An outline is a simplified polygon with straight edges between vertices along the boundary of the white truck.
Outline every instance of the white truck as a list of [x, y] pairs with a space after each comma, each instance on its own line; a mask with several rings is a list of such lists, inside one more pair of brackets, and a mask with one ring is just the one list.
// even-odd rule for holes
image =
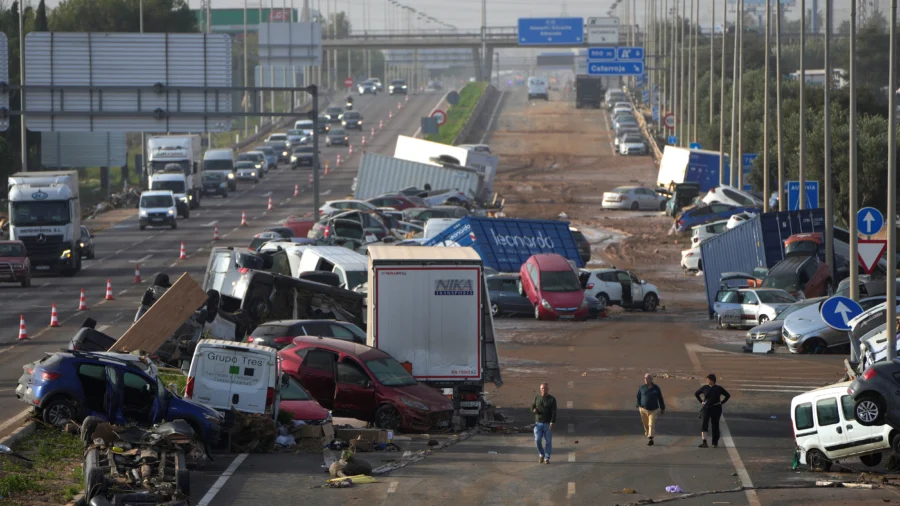
[[370, 246], [368, 250], [369, 259], [367, 321], [367, 344], [388, 353], [411, 370], [411, 374], [418, 380], [439, 389], [452, 398], [455, 412], [469, 426], [474, 426], [488, 405], [484, 399], [484, 384], [492, 380], [499, 388], [502, 383], [488, 291], [484, 277], [483, 261], [476, 251], [470, 247], [434, 248], [395, 246]]
[[25, 172], [12, 174], [8, 180], [8, 190], [10, 225], [9, 229], [10, 239], [23, 241], [33, 269], [39, 271], [56, 271], [66, 275], [73, 275], [81, 269], [81, 257], [79, 250], [81, 212], [79, 196], [78, 171], [49, 171], [45, 172]]
[[178, 205], [179, 214], [186, 218], [190, 216], [190, 209], [195, 209], [199, 207], [202, 193], [202, 178], [200, 172], [201, 160], [201, 140], [199, 135], [179, 135], [150, 137], [147, 142], [148, 163], [147, 167], [150, 190], [171, 190], [175, 195]]

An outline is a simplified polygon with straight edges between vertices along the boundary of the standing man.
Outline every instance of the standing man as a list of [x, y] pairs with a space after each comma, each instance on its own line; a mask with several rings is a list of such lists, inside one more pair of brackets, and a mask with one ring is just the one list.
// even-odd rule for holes
[[[539, 453], [539, 463], [550, 463], [552, 447], [552, 427], [556, 421], [557, 409], [556, 399], [549, 392], [549, 387], [548, 383], [542, 383], [540, 386], [541, 395], [535, 397], [532, 406], [532, 411], [535, 415], [535, 419], [534, 436], [537, 449]], [[546, 449], [542, 444], [542, 439], [546, 439]]]
[[665, 411], [665, 406], [663, 396], [659, 387], [653, 383], [653, 376], [648, 372], [644, 377], [644, 384], [640, 386], [637, 395], [637, 406], [639, 409], [644, 429], [645, 435], [648, 439], [647, 445], [650, 446], [654, 445], [655, 424], [658, 415], [662, 415]]
[[[701, 432], [702, 441], [699, 448], [708, 448], [707, 439], [707, 433], [710, 423], [712, 424], [712, 447], [717, 449], [718, 441], [720, 436], [719, 421], [722, 414], [722, 406], [730, 399], [730, 395], [723, 387], [716, 385], [716, 377], [714, 373], [707, 376], [707, 385], [703, 386], [695, 392], [695, 396], [701, 404], [702, 423]], [[703, 399], [700, 398], [702, 393]]]

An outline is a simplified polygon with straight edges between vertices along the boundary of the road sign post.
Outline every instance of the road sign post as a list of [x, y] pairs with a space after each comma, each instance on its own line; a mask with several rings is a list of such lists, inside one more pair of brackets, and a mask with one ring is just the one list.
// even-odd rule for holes
[[671, 130], [675, 130], [676, 122], [675, 117], [673, 113], [669, 113], [665, 115], [664, 119], [664, 123], [667, 129]]
[[616, 45], [619, 41], [619, 18], [615, 17], [589, 17], [587, 20], [587, 42], [591, 44], [603, 44]]
[[824, 322], [833, 329], [840, 331], [847, 331], [851, 330], [849, 323], [853, 318], [863, 313], [862, 307], [850, 298], [841, 296], [833, 296], [823, 302], [820, 308], [820, 314]]
[[571, 17], [567, 18], [518, 18], [518, 42], [519, 46], [536, 45], [581, 45], [584, 41], [584, 19], [580, 17]]
[[887, 241], [883, 239], [881, 240], [871, 240], [857, 239], [857, 254], [860, 266], [866, 274], [872, 274], [887, 250]]
[[588, 61], [588, 74], [600, 76], [634, 76], [643, 74], [644, 70], [644, 62], [592, 62]]
[[345, 87], [349, 88], [352, 87], [353, 83], [353, 79], [351, 77], [347, 77], [346, 79], [345, 77], [344, 83]]
[[[814, 209], [819, 207], [819, 181], [806, 181], [806, 209]], [[788, 210], [799, 210], [800, 186], [799, 181], [788, 181]]]
[[858, 231], [865, 235], [870, 236], [878, 234], [884, 226], [884, 216], [877, 208], [867, 207], [866, 208], [860, 209], [857, 214], [857, 223]]
[[446, 113], [441, 110], [436, 110], [432, 112], [430, 117], [435, 119], [438, 126], [443, 125], [446, 121]]

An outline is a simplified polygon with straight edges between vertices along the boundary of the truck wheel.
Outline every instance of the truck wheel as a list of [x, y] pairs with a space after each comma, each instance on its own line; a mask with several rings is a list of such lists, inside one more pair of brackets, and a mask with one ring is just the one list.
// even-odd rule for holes
[[861, 456], [860, 459], [863, 464], [869, 467], [874, 467], [878, 465], [882, 460], [883, 453], [877, 453]]
[[141, 231], [145, 230], [146, 227], [144, 225], [140, 225], [139, 228]]
[[171, 225], [171, 229], [177, 229], [177, 220], [172, 220]]
[[189, 219], [190, 217], [190, 208], [188, 207], [185, 211], [183, 215], [184, 219]]

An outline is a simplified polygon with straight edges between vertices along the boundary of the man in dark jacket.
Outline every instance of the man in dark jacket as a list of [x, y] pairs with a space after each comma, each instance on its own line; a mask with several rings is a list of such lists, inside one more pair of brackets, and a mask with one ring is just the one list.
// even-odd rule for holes
[[708, 448], [707, 437], [707, 432], [711, 422], [712, 428], [712, 447], [717, 448], [720, 435], [719, 423], [722, 413], [722, 407], [730, 398], [730, 394], [722, 387], [716, 384], [716, 377], [714, 373], [707, 376], [707, 385], [703, 386], [695, 392], [695, 396], [701, 404], [701, 410], [702, 420], [701, 433], [702, 441], [699, 448]]
[[[535, 421], [534, 434], [536, 446], [540, 456], [539, 463], [550, 463], [552, 444], [552, 426], [556, 422], [557, 408], [556, 398], [549, 394], [549, 387], [548, 383], [542, 383], [540, 386], [541, 395], [535, 397], [532, 406], [532, 411], [535, 415]], [[546, 440], [546, 448], [541, 444], [544, 439]]]
[[654, 437], [656, 420], [658, 415], [664, 414], [665, 410], [664, 400], [660, 388], [653, 383], [653, 378], [651, 374], [647, 373], [644, 377], [644, 385], [641, 385], [637, 393], [637, 406], [639, 409], [644, 429], [645, 435], [648, 439], [647, 445], [651, 446], [654, 445]]

